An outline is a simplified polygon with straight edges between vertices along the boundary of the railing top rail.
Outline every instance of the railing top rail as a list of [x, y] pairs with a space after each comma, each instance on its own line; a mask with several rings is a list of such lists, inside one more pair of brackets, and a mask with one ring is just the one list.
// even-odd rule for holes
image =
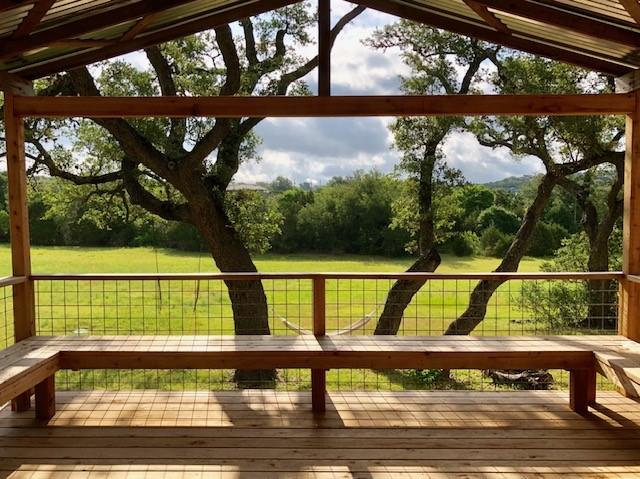
[[401, 279], [412, 280], [493, 280], [497, 281], [514, 280], [543, 280], [547, 279], [568, 280], [591, 280], [622, 279], [626, 276], [621, 272], [519, 272], [461, 273], [409, 273], [403, 272], [395, 273], [363, 272], [291, 273], [157, 273], [109, 274], [36, 274], [31, 276], [31, 280], [40, 281], [48, 280], [53, 281], [75, 280], [82, 281], [114, 281], [118, 280], [129, 281], [162, 280], [216, 280], [235, 281], [244, 280], [331, 279], [336, 280], [345, 279], [354, 279], [371, 280], [380, 279], [397, 280]]
[[9, 276], [5, 277], [0, 277], [0, 288], [9, 286], [23, 283], [27, 281], [27, 278], [23, 276]]

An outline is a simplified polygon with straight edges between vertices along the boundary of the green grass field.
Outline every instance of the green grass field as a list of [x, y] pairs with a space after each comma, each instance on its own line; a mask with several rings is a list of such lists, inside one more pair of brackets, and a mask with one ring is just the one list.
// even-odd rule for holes
[[[63, 247], [32, 247], [32, 264], [34, 273], [140, 273], [213, 272], [218, 271], [210, 257], [205, 254], [183, 252], [174, 250], [143, 248], [97, 248]], [[256, 256], [256, 263], [259, 270], [267, 272], [402, 272], [411, 264], [411, 258], [392, 259], [381, 257], [317, 255], [270, 255]], [[500, 259], [481, 257], [460, 258], [445, 254], [439, 272], [489, 272], [498, 265]], [[11, 273], [9, 245], [0, 244], [0, 277]], [[520, 271], [538, 271], [543, 260], [532, 258], [525, 258], [521, 264]]]
[[[93, 281], [41, 282], [37, 287], [38, 301], [38, 332], [45, 334], [234, 334], [231, 307], [223, 282], [218, 281], [127, 281], [97, 282]], [[34, 247], [32, 251], [33, 273], [140, 273], [217, 272], [210, 258], [202, 254], [144, 248], [68, 248]], [[64, 372], [60, 386], [70, 388], [159, 387], [165, 389], [187, 387], [191, 388], [230, 387], [228, 371], [177, 371], [158, 373], [146, 371], [94, 372], [86, 371], [81, 373]], [[327, 282], [327, 326], [329, 331], [342, 330], [370, 315], [373, 319], [353, 334], [370, 334], [375, 326], [375, 319], [382, 309], [391, 280], [341, 280]], [[407, 310], [400, 334], [440, 334], [466, 307], [474, 281], [438, 281], [428, 282]], [[411, 262], [410, 258], [395, 259], [371, 257], [316, 255], [266, 255], [255, 258], [258, 269], [264, 272], [403, 272]], [[311, 325], [311, 302], [310, 281], [264, 281], [270, 312], [270, 323], [273, 334], [297, 334], [285, 325], [283, 318], [307, 330]], [[542, 327], [529, 321], [520, 305], [520, 281], [512, 281], [502, 286], [492, 300], [485, 320], [474, 334], [494, 335], [534, 333]], [[382, 389], [417, 389], [438, 383], [438, 379], [427, 372], [400, 372], [382, 375], [369, 371], [332, 371], [327, 380], [331, 388]], [[499, 260], [485, 257], [461, 258], [446, 255], [438, 272], [488, 272], [497, 266]], [[438, 387], [476, 387], [486, 381], [478, 371], [456, 374], [456, 380], [441, 382]], [[286, 388], [305, 389], [310, 385], [308, 371], [283, 371], [280, 376]], [[0, 245], [0, 276], [10, 274], [10, 251], [8, 245]], [[522, 263], [520, 271], [538, 271], [542, 260], [526, 258]]]

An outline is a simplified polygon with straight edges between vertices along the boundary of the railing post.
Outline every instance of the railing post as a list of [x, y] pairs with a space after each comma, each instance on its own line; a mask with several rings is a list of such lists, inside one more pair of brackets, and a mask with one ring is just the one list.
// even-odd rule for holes
[[[316, 337], [321, 337], [326, 335], [326, 298], [325, 277], [321, 275], [315, 275], [312, 281], [313, 288], [312, 292], [313, 316], [313, 332]], [[312, 386], [312, 409], [314, 413], [324, 413], [326, 410], [326, 370], [322, 369], [313, 369], [311, 372]]]
[[[12, 261], [12, 272], [14, 276], [26, 276], [26, 281], [13, 286], [14, 337], [16, 342], [27, 338], [35, 334], [35, 309], [34, 284], [30, 277], [31, 273], [29, 226], [28, 217], [26, 167], [25, 160], [24, 131], [24, 121], [15, 115], [14, 108], [14, 94], [10, 91], [5, 91], [4, 98], [4, 111], [8, 184], [8, 198], [10, 218], [10, 234]], [[12, 401], [12, 408], [17, 411], [22, 411], [30, 407], [30, 392], [25, 392]]]
[[[626, 123], [626, 140], [624, 190], [623, 243], [623, 272], [627, 275], [640, 275], [640, 92], [635, 91], [636, 104], [635, 111], [627, 116]], [[625, 277], [620, 283], [619, 333], [636, 341], [640, 341], [640, 285], [629, 280]]]

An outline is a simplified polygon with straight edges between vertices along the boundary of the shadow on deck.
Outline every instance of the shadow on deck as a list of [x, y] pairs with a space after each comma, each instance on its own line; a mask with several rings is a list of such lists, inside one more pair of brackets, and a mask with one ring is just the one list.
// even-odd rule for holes
[[11, 413], [7, 407], [0, 411], [0, 478], [77, 479], [136, 477], [154, 478], [255, 477], [373, 478], [410, 477], [616, 477], [640, 477], [640, 404], [615, 393], [599, 392], [598, 404], [586, 418], [572, 412], [563, 393], [544, 391], [512, 392], [331, 392], [326, 416], [318, 417], [311, 414], [309, 393], [261, 391], [194, 393], [142, 391], [137, 392], [94, 392], [58, 393], [59, 412], [47, 425], [36, 422], [32, 413]]

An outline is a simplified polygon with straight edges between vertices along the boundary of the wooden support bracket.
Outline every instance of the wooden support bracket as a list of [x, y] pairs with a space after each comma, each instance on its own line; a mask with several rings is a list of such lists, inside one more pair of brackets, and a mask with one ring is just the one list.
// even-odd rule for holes
[[54, 416], [56, 411], [55, 392], [55, 375], [51, 375], [35, 387], [35, 410], [36, 418], [40, 420], [49, 420]]

